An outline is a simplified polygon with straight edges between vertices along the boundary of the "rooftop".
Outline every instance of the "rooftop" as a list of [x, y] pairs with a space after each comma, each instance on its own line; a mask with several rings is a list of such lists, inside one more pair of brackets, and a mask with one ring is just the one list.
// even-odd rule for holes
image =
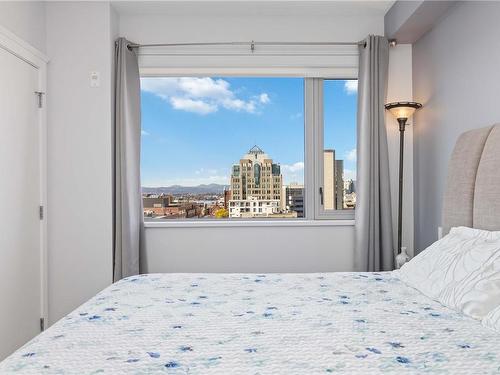
[[247, 152], [250, 154], [264, 154], [264, 152], [261, 148], [256, 145], [255, 145]]

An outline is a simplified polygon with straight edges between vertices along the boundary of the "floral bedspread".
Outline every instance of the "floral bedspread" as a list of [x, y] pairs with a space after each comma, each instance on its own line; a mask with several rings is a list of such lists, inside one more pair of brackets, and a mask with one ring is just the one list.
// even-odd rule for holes
[[341, 373], [348, 374], [405, 373], [460, 374], [500, 374], [500, 334], [484, 327], [478, 322], [440, 305], [404, 284], [389, 273], [316, 273], [315, 274], [154, 274], [131, 277], [110, 286], [17, 351], [0, 364], [0, 373], [43, 374], [315, 374]]

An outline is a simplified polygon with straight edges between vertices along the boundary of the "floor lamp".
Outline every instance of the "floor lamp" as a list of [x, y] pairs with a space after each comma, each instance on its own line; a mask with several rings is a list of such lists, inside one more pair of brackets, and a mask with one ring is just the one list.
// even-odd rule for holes
[[414, 102], [393, 102], [385, 105], [386, 110], [390, 111], [392, 115], [396, 118], [399, 124], [400, 140], [399, 174], [399, 187], [398, 210], [398, 238], [396, 263], [397, 269], [409, 259], [409, 258], [406, 252], [406, 248], [402, 249], [402, 216], [403, 194], [403, 167], [404, 145], [404, 133], [407, 121], [413, 114], [416, 110], [422, 107], [422, 104]]

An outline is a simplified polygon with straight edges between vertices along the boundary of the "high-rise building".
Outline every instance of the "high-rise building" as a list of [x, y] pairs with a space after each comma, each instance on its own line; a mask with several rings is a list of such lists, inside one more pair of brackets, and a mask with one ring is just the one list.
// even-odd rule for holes
[[338, 210], [344, 209], [344, 184], [343, 177], [344, 171], [343, 164], [343, 160], [335, 160], [335, 208]]
[[292, 212], [296, 212], [298, 217], [304, 217], [304, 186], [296, 183], [292, 183], [284, 188], [284, 195], [285, 207], [287, 211]]
[[344, 189], [346, 194], [350, 194], [355, 193], [355, 181], [351, 179], [349, 179], [344, 182]]
[[323, 171], [324, 176], [323, 187], [323, 206], [325, 210], [344, 209], [344, 195], [343, 191], [344, 187], [343, 176], [343, 160], [335, 160], [335, 150], [329, 149], [325, 149], [323, 153], [323, 164], [324, 162]]
[[231, 191], [229, 190], [224, 189], [223, 196], [223, 207], [226, 209], [228, 209], [230, 198], [231, 200]]
[[349, 209], [354, 209], [356, 205], [356, 195], [355, 188], [356, 190], [355, 184], [355, 180], [349, 179], [344, 182], [344, 208]]
[[282, 196], [282, 177], [279, 164], [275, 164], [258, 146], [254, 146], [243, 157], [238, 164], [233, 165], [231, 176], [231, 199], [229, 202], [230, 216], [236, 215], [236, 209], [240, 213], [239, 207], [247, 207], [246, 202], [252, 205], [256, 203], [262, 202], [265, 207], [273, 207], [269, 210], [255, 211], [248, 211], [249, 216], [267, 216], [271, 213], [276, 213], [280, 211]]
[[323, 195], [323, 206], [325, 210], [331, 210], [335, 209], [335, 198], [334, 194], [335, 188], [335, 150], [327, 149], [323, 153], [324, 172]]

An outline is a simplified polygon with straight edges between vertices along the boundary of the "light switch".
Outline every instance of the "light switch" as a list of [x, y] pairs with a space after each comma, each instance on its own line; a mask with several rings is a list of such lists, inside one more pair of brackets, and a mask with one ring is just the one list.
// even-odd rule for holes
[[99, 87], [100, 87], [100, 73], [97, 71], [91, 71], [90, 74], [90, 87], [94, 88]]

